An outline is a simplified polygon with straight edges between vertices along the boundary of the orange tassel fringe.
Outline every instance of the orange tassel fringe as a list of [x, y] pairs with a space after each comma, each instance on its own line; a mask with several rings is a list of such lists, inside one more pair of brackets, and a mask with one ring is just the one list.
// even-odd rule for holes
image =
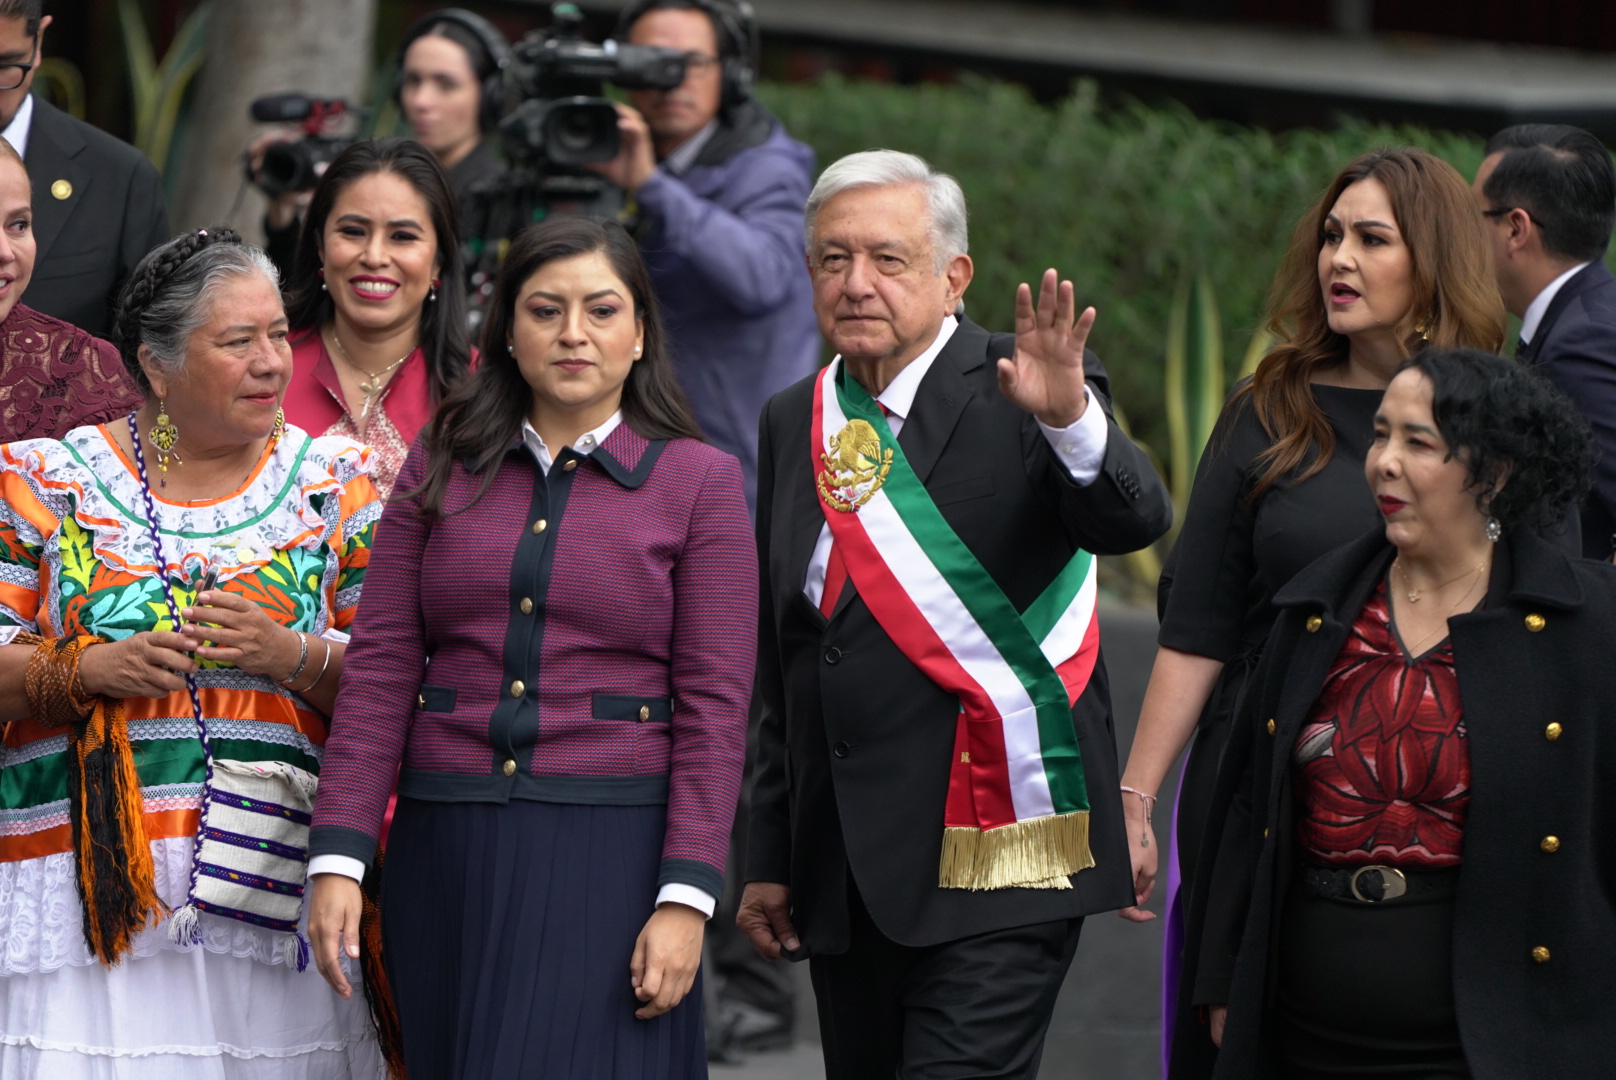
[[143, 801], [121, 701], [85, 694], [79, 678], [79, 662], [83, 649], [102, 642], [95, 636], [43, 639], [35, 635], [19, 635], [15, 641], [36, 646], [26, 671], [24, 689], [36, 721], [46, 726], [67, 728], [71, 774], [68, 779], [71, 829], [86, 942], [103, 965], [114, 966], [128, 951], [135, 935], [167, 913], [156, 892], [154, 866], [144, 823]]

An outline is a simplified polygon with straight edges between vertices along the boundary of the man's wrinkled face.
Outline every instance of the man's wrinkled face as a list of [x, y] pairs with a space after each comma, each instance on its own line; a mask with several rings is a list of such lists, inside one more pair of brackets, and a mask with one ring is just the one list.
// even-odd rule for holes
[[934, 338], [946, 316], [952, 312], [965, 285], [956, 276], [937, 270], [930, 230], [930, 214], [924, 192], [919, 185], [853, 187], [830, 198], [818, 209], [809, 261], [820, 333], [836, 352], [849, 359], [914, 358]]

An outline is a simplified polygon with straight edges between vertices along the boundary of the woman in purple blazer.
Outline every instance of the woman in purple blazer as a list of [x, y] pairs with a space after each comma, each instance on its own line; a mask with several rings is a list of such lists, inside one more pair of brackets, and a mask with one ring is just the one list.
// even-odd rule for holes
[[737, 460], [706, 445], [674, 378], [648, 277], [633, 241], [618, 226], [556, 217], [517, 236], [503, 266], [477, 372], [450, 395], [410, 452], [378, 529], [325, 755], [311, 839], [311, 931], [321, 972], [345, 996], [360, 937], [361, 879], [372, 864], [394, 774], [399, 794], [380, 894], [382, 955], [396, 1008], [403, 1061], [412, 1077], [679, 1077], [707, 1075], [698, 975], [704, 924], [718, 897], [740, 776], [754, 658], [756, 562]]

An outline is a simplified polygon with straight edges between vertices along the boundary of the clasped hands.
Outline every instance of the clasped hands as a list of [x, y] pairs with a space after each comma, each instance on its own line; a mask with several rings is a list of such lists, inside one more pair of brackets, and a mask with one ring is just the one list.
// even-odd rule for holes
[[1058, 281], [1057, 271], [1049, 268], [1042, 277], [1036, 308], [1029, 284], [1019, 285], [1016, 300], [1014, 356], [998, 360], [998, 380], [1003, 395], [1049, 428], [1063, 429], [1078, 421], [1087, 405], [1083, 359], [1087, 338], [1097, 315], [1092, 306], [1077, 314], [1072, 281]]
[[136, 697], [163, 697], [186, 688], [184, 676], [199, 669], [195, 659], [232, 664], [246, 673], [266, 676], [281, 681], [292, 676], [302, 651], [299, 634], [276, 622], [257, 603], [218, 589], [197, 595], [195, 605], [180, 612], [186, 621], [177, 631], [145, 631], [83, 650], [79, 665], [79, 680], [85, 692], [117, 699]]

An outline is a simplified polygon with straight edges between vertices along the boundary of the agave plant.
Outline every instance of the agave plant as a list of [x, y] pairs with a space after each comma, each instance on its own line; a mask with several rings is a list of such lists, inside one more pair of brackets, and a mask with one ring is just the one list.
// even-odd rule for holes
[[168, 51], [160, 61], [156, 57], [139, 3], [135, 0], [119, 0], [118, 10], [132, 86], [135, 124], [133, 142], [162, 173], [168, 162], [184, 96], [190, 83], [202, 67], [205, 57], [206, 26], [213, 0], [202, 0], [182, 23]]

